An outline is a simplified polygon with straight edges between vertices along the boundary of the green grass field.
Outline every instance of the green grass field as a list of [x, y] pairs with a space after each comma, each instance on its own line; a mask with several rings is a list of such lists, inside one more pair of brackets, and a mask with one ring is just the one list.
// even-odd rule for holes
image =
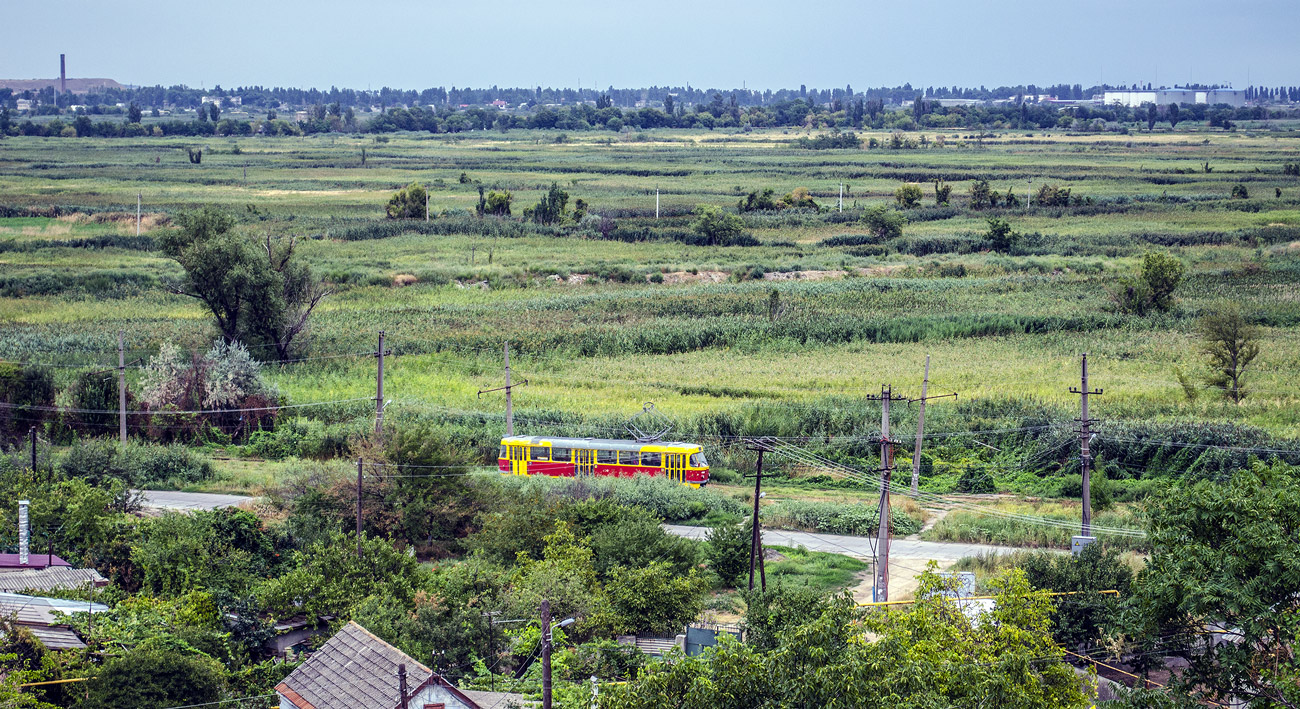
[[[303, 237], [302, 255], [337, 291], [315, 314], [306, 361], [266, 369], [291, 404], [374, 396], [374, 336], [383, 329], [394, 352], [384, 375], [393, 416], [435, 417], [481, 430], [474, 441], [485, 449], [501, 429], [502, 399], [477, 392], [500, 384], [500, 343], [511, 341], [515, 376], [529, 380], [514, 400], [522, 431], [605, 433], [649, 401], [678, 420], [681, 435], [868, 436], [878, 430], [878, 409], [864, 398], [889, 383], [905, 395], [918, 396], [924, 358], [932, 356], [931, 392], [959, 391], [958, 402], [936, 402], [926, 417], [931, 432], [1001, 429], [1044, 418], [1068, 426], [1077, 414], [1078, 354], [1089, 352], [1093, 384], [1107, 390], [1093, 411], [1108, 422], [1177, 426], [1244, 425], [1289, 441], [1300, 418], [1300, 290], [1300, 179], [1281, 173], [1300, 143], [1294, 126], [1280, 125], [1226, 133], [1084, 136], [1005, 133], [989, 138], [946, 133], [945, 146], [914, 150], [795, 150], [792, 132], [652, 132], [639, 141], [583, 133], [555, 143], [555, 132], [229, 139], [6, 139], [0, 152], [0, 215], [0, 268], [0, 359], [53, 364], [64, 383], [80, 369], [115, 365], [116, 331], [126, 331], [130, 359], [149, 357], [164, 341], [204, 348], [214, 333], [205, 310], [164, 287], [182, 271], [151, 246], [178, 211], [210, 203], [232, 211], [247, 231]], [[1194, 329], [1199, 316], [1228, 300], [1239, 304], [1265, 333], [1245, 403], [1233, 405], [1212, 389], [1188, 397], [1178, 379], [1206, 374]], [[514, 192], [514, 220], [554, 182], [644, 241], [604, 240], [592, 227], [536, 228], [471, 216], [479, 192], [476, 183]], [[681, 242], [695, 204], [733, 206], [744, 192], [771, 186], [779, 194], [807, 186], [824, 211], [743, 215], [757, 246], [697, 246]], [[984, 213], [965, 208], [969, 185], [978, 178], [1019, 196], [1046, 183], [1069, 187], [1084, 203], [1069, 208], [1023, 207], [993, 211], [1026, 236], [1010, 255], [983, 250]], [[1143, 317], [1116, 313], [1107, 290], [1136, 271], [1148, 250], [1170, 251], [1189, 269], [1173, 312]], [[926, 196], [899, 238], [830, 247], [823, 240], [867, 233], [857, 216], [908, 181], [921, 183]], [[431, 223], [415, 220], [393, 229], [382, 217], [386, 198], [413, 180], [431, 186]], [[1006, 449], [991, 439], [941, 441], [944, 461], [963, 455], [1024, 469], [1024, 447]], [[295, 413], [362, 431], [371, 406], [360, 401]], [[255, 485], [265, 473], [234, 460], [221, 465], [231, 486]], [[953, 185], [953, 207], [933, 207], [933, 180]], [[898, 406], [895, 426], [911, 431], [916, 407]], [[744, 453], [717, 450], [722, 467], [748, 465]], [[144, 239], [134, 237], [136, 194], [144, 201]], [[203, 164], [189, 164], [184, 148], [204, 147]], [[868, 468], [870, 450], [842, 453]], [[844, 213], [835, 207], [841, 181], [847, 185]], [[1238, 183], [1248, 188], [1248, 199], [1228, 198]]]

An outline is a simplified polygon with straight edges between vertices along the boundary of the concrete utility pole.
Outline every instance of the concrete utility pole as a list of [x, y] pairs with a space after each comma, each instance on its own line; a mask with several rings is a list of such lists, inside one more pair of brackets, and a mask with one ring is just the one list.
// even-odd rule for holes
[[655, 219], [658, 220], [660, 215], [660, 200], [659, 189], [656, 185], [656, 206]]
[[426, 191], [425, 210], [426, 214], [425, 215], [425, 219], [426, 223], [429, 222], [429, 194], [427, 190]]
[[891, 386], [884, 385], [880, 397], [871, 396], [867, 398], [880, 400], [882, 404], [881, 463], [881, 489], [875, 582], [875, 601], [882, 602], [888, 600], [890, 526], [890, 486], [892, 482], [893, 458], [893, 442], [890, 437], [890, 401], [903, 399], [893, 395]]
[[125, 445], [127, 441], [126, 410], [126, 393], [125, 370], [124, 347], [124, 331], [119, 331], [119, 340], [118, 344], [119, 364], [118, 368], [119, 380], [119, 432], [121, 444]]
[[765, 591], [765, 573], [761, 535], [761, 526], [759, 510], [762, 494], [761, 490], [763, 455], [768, 449], [765, 444], [755, 441], [747, 449], [757, 451], [757, 462], [756, 466], [753, 512], [751, 527], [751, 552], [748, 589], [752, 591], [754, 587], [755, 565], [759, 566], [760, 588]]
[[542, 697], [543, 709], [552, 709], [551, 647], [551, 616], [549, 600], [543, 599], [540, 608], [542, 655], [543, 668], [542, 687]]
[[1091, 464], [1090, 449], [1092, 420], [1089, 415], [1089, 395], [1103, 395], [1103, 390], [1090, 391], [1087, 358], [1087, 352], [1081, 355], [1081, 388], [1070, 387], [1070, 392], [1079, 394], [1081, 398], [1081, 412], [1079, 433], [1080, 437], [1082, 488], [1082, 515], [1081, 536], [1091, 536], [1090, 470]]
[[919, 399], [910, 400], [919, 402], [917, 433], [913, 456], [911, 484], [910, 492], [913, 497], [918, 495], [919, 477], [924, 431], [924, 419], [926, 402], [930, 399], [945, 398], [949, 396], [956, 398], [956, 393], [940, 395], [933, 397], [927, 396], [928, 384], [928, 376], [930, 368], [930, 356], [927, 354], [921, 395]]
[[136, 236], [140, 236], [141, 232], [142, 204], [142, 193], [138, 193], [137, 198], [137, 213]]
[[843, 183], [841, 180], [839, 187], [838, 212], [843, 212], [843, 196], [844, 188]]
[[378, 349], [376, 355], [378, 359], [377, 379], [376, 414], [376, 419], [375, 430], [376, 436], [382, 436], [383, 422], [384, 398], [383, 386], [384, 368], [384, 355], [392, 352], [386, 352], [384, 348], [384, 331], [379, 331], [378, 336]]
[[359, 560], [362, 556], [362, 489], [363, 467], [363, 459], [359, 457], [357, 461], [356, 505], [356, 519], [355, 523], [357, 542], [357, 556]]
[[504, 386], [491, 389], [478, 391], [478, 397], [481, 398], [482, 394], [498, 391], [504, 391], [506, 399], [506, 436], [514, 436], [512, 396], [512, 391], [515, 386], [523, 386], [529, 384], [525, 378], [519, 385], [512, 384], [509, 360], [509, 348], [508, 341], [503, 344], [504, 366], [505, 379]]

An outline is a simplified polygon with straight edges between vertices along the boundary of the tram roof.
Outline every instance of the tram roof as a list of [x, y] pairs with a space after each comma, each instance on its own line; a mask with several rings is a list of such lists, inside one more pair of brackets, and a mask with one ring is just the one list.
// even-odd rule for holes
[[631, 440], [532, 436], [503, 437], [502, 443], [519, 443], [535, 445], [548, 443], [553, 446], [573, 448], [584, 448], [614, 450], [633, 450], [638, 451], [648, 447], [668, 447], [701, 448], [698, 444], [683, 442], [651, 441], [641, 442]]

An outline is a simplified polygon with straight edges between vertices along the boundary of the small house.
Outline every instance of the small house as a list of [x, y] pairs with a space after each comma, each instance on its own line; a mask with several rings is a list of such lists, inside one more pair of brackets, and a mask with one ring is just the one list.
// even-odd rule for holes
[[371, 633], [355, 622], [350, 622], [275, 687], [281, 709], [500, 709], [524, 704], [522, 695], [462, 691], [443, 677]]

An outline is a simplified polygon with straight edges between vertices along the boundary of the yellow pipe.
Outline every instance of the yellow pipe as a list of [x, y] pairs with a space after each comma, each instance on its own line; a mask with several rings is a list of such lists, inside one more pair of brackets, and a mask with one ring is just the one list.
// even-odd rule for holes
[[16, 685], [20, 688], [69, 683], [81, 682], [96, 679], [93, 677], [88, 677], [86, 678], [76, 678], [28, 683]]

